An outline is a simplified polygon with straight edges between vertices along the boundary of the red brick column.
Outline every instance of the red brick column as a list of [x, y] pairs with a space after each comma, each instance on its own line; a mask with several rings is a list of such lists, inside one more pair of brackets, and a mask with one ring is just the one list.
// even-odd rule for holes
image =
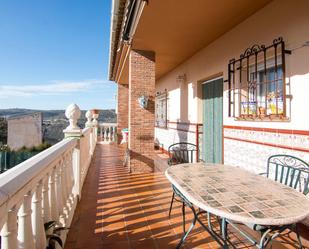
[[128, 115], [129, 107], [128, 109], [129, 99], [129, 85], [127, 84], [118, 84], [118, 95], [117, 93], [118, 101], [118, 106], [117, 111], [118, 109], [117, 118], [117, 131], [118, 143], [120, 143], [122, 139], [121, 129], [128, 128]]
[[[129, 138], [130, 158], [129, 162], [132, 172], [153, 172], [154, 140], [154, 125], [155, 113], [154, 115], [155, 107], [154, 101], [155, 91], [155, 53], [150, 51], [143, 51], [133, 50], [130, 52], [129, 69]], [[148, 105], [146, 109], [141, 108], [138, 102], [138, 98], [142, 95], [149, 97]]]

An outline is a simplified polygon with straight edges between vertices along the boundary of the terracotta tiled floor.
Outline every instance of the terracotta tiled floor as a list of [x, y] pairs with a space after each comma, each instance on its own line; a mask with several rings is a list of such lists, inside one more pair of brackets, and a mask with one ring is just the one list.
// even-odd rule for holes
[[[168, 218], [168, 211], [171, 195], [171, 188], [163, 173], [141, 174], [129, 174], [122, 165], [121, 158], [121, 151], [118, 147], [110, 145], [97, 145], [94, 159], [90, 167], [82, 192], [82, 198], [78, 205], [68, 237], [65, 249], [81, 249], [85, 248], [94, 249], [100, 248], [109, 249], [138, 249], [142, 248], [149, 249], [160, 249], [175, 248], [182, 234], [182, 228], [181, 209], [178, 203], [173, 209], [171, 219]], [[198, 224], [187, 239], [184, 248], [221, 248]], [[284, 243], [273, 243], [273, 249], [290, 248], [298, 248], [295, 239], [294, 234], [287, 234], [278, 239]], [[236, 248], [255, 248], [244, 242], [240, 235], [232, 230], [229, 235]], [[189, 226], [191, 214], [188, 209], [187, 216], [187, 227]], [[308, 236], [308, 232], [304, 231], [301, 233]], [[308, 240], [303, 242], [308, 246]]]

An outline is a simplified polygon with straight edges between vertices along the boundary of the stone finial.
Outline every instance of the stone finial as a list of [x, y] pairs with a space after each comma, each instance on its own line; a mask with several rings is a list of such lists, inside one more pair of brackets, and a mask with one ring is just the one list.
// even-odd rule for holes
[[80, 131], [80, 127], [77, 126], [77, 122], [81, 115], [81, 112], [79, 106], [75, 104], [70, 104], [67, 108], [65, 112], [65, 116], [69, 119], [69, 125], [66, 129], [66, 131], [76, 131], [76, 130]]
[[88, 110], [85, 115], [85, 116], [87, 119], [87, 121], [85, 125], [88, 127], [92, 125], [92, 121], [91, 121], [93, 114], [94, 113], [90, 110]]

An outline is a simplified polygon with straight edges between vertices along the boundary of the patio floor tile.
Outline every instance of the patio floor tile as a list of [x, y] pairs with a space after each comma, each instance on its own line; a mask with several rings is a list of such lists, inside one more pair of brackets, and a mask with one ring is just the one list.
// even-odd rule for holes
[[[77, 207], [66, 243], [65, 249], [145, 249], [171, 249], [176, 247], [183, 233], [181, 207], [180, 203], [174, 203], [171, 219], [167, 216], [172, 193], [170, 185], [162, 172], [142, 174], [129, 174], [123, 166], [121, 161], [123, 152], [118, 146], [98, 144], [96, 148], [94, 158], [89, 169], [82, 192], [82, 197]], [[217, 243], [198, 223], [188, 237], [183, 248], [210, 249], [221, 248]], [[293, 233], [288, 233], [274, 241], [272, 248], [276, 249], [299, 248]], [[231, 229], [229, 236], [235, 247], [245, 249], [254, 247], [246, 242], [237, 232]], [[192, 215], [187, 207], [186, 212], [186, 229], [190, 226]], [[302, 235], [309, 238], [309, 231], [302, 229]], [[303, 239], [304, 245], [309, 246], [308, 240]]]

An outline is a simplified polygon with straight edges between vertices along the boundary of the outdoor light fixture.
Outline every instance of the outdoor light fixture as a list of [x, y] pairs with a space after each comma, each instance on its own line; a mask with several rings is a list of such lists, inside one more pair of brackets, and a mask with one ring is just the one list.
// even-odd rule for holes
[[177, 81], [185, 81], [186, 79], [186, 74], [184, 73], [185, 74], [178, 75], [176, 78]]
[[138, 98], [138, 102], [141, 108], [146, 109], [148, 104], [149, 97], [145, 96], [146, 95], [142, 95]]

